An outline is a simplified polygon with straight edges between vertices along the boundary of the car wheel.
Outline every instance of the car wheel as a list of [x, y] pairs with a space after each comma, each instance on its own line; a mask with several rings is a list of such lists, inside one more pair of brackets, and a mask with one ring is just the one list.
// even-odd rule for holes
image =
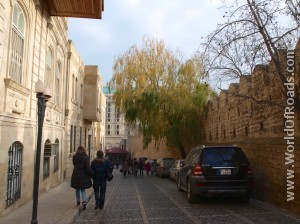
[[178, 191], [182, 191], [180, 178], [178, 176], [177, 179], [177, 183], [176, 181], [177, 185], [177, 189]]
[[188, 182], [187, 185], [187, 192], [188, 202], [191, 203], [195, 203], [197, 198], [196, 199], [197, 195], [193, 193], [191, 187], [190, 182]]

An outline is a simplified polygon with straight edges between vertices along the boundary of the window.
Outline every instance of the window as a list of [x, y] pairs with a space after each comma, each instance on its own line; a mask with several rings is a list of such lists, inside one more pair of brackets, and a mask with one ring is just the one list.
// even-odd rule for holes
[[53, 152], [54, 158], [54, 172], [58, 171], [59, 167], [59, 141], [57, 138], [54, 145], [53, 144], [53, 148], [54, 154]]
[[82, 127], [80, 127], [80, 131], [79, 144], [81, 147], [82, 143], [81, 145], [82, 141]]
[[45, 179], [49, 177], [50, 175], [50, 157], [44, 157], [43, 166], [43, 179]]
[[43, 178], [45, 179], [50, 176], [50, 159], [51, 155], [52, 147], [51, 143], [49, 139], [47, 139], [44, 145], [44, 153], [43, 170]]
[[81, 84], [80, 92], [81, 90], [80, 95], [81, 98], [80, 99], [80, 106], [84, 105], [83, 104], [83, 84]]
[[72, 97], [74, 101], [75, 99], [75, 77], [73, 73], [72, 80]]
[[78, 97], [77, 94], [78, 94], [77, 90], [78, 84], [78, 80], [76, 77], [75, 88], [74, 86], [75, 90], [75, 97], [74, 98], [77, 103], [78, 98], [77, 100]]
[[119, 135], [119, 125], [116, 125], [116, 133], [115, 131], [116, 135]]
[[87, 147], [87, 140], [86, 142], [87, 136], [87, 128], [85, 128], [85, 134], [84, 138], [85, 144], [84, 143], [85, 147]]
[[248, 127], [245, 127], [245, 135], [248, 136], [249, 134]]
[[16, 2], [13, 9], [12, 33], [11, 40], [11, 50], [9, 72], [10, 77], [17, 82], [21, 84], [22, 84], [23, 80], [23, 67], [24, 51], [25, 33], [26, 27], [25, 29], [26, 23], [24, 13], [22, 9], [18, 3]]
[[264, 130], [264, 123], [262, 122], [260, 122], [260, 130]]
[[56, 69], [55, 82], [55, 101], [56, 105], [59, 105], [60, 101], [59, 103], [60, 91], [60, 80], [61, 68], [60, 63], [57, 63]]
[[110, 125], [107, 125], [107, 135], [110, 135]]
[[7, 178], [6, 199], [6, 209], [16, 201], [21, 198], [22, 168], [23, 144], [19, 142], [14, 142], [10, 147], [8, 151], [7, 172]]
[[76, 150], [76, 126], [74, 126], [74, 136], [73, 141], [74, 139], [73, 148], [73, 152], [77, 151]]
[[47, 54], [46, 57], [46, 64], [45, 79], [45, 83], [51, 86], [52, 74], [52, 56], [53, 58], [51, 48], [48, 48]]
[[73, 139], [73, 127], [71, 124], [70, 131], [70, 153], [72, 153], [73, 145], [72, 147]]

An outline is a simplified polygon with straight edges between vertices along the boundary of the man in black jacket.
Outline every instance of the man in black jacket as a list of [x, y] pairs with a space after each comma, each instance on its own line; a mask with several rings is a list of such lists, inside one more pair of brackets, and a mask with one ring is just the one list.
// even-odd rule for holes
[[112, 169], [111, 164], [108, 159], [104, 158], [103, 155], [103, 151], [99, 150], [98, 152], [97, 150], [97, 158], [95, 158], [92, 162], [91, 167], [95, 174], [94, 176], [93, 183], [94, 193], [96, 202], [95, 207], [95, 209], [103, 209], [104, 204], [105, 200], [105, 196], [107, 183], [107, 177], [106, 175], [107, 171], [112, 172]]

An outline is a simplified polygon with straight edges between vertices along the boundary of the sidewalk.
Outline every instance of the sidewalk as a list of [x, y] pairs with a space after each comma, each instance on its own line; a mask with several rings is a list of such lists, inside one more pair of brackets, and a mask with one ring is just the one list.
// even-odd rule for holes
[[[56, 187], [52, 189], [48, 192], [39, 195], [38, 209], [38, 213], [37, 218], [39, 224], [67, 224], [73, 221], [74, 217], [78, 216], [81, 210], [80, 206], [76, 206], [76, 201], [75, 190], [70, 187], [70, 179], [66, 179], [66, 180]], [[31, 223], [32, 215], [32, 200], [23, 205], [4, 217], [0, 217], [0, 224], [21, 224], [19, 223], [29, 224]], [[89, 188], [91, 189], [87, 189], [87, 202], [93, 195], [93, 188]]]

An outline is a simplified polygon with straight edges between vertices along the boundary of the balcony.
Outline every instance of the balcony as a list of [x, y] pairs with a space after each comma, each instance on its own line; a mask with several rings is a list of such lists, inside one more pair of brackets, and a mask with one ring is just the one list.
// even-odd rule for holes
[[102, 17], [102, 12], [104, 9], [104, 0], [46, 0], [46, 2], [49, 8], [49, 12], [51, 16], [67, 17], [71, 17], [88, 18], [101, 19]]
[[101, 87], [101, 78], [98, 66], [88, 65], [86, 65], [84, 69], [85, 76], [84, 77], [84, 89], [83, 110], [83, 118], [86, 120], [93, 122], [97, 122], [101, 121], [101, 112], [100, 107], [101, 109]]

